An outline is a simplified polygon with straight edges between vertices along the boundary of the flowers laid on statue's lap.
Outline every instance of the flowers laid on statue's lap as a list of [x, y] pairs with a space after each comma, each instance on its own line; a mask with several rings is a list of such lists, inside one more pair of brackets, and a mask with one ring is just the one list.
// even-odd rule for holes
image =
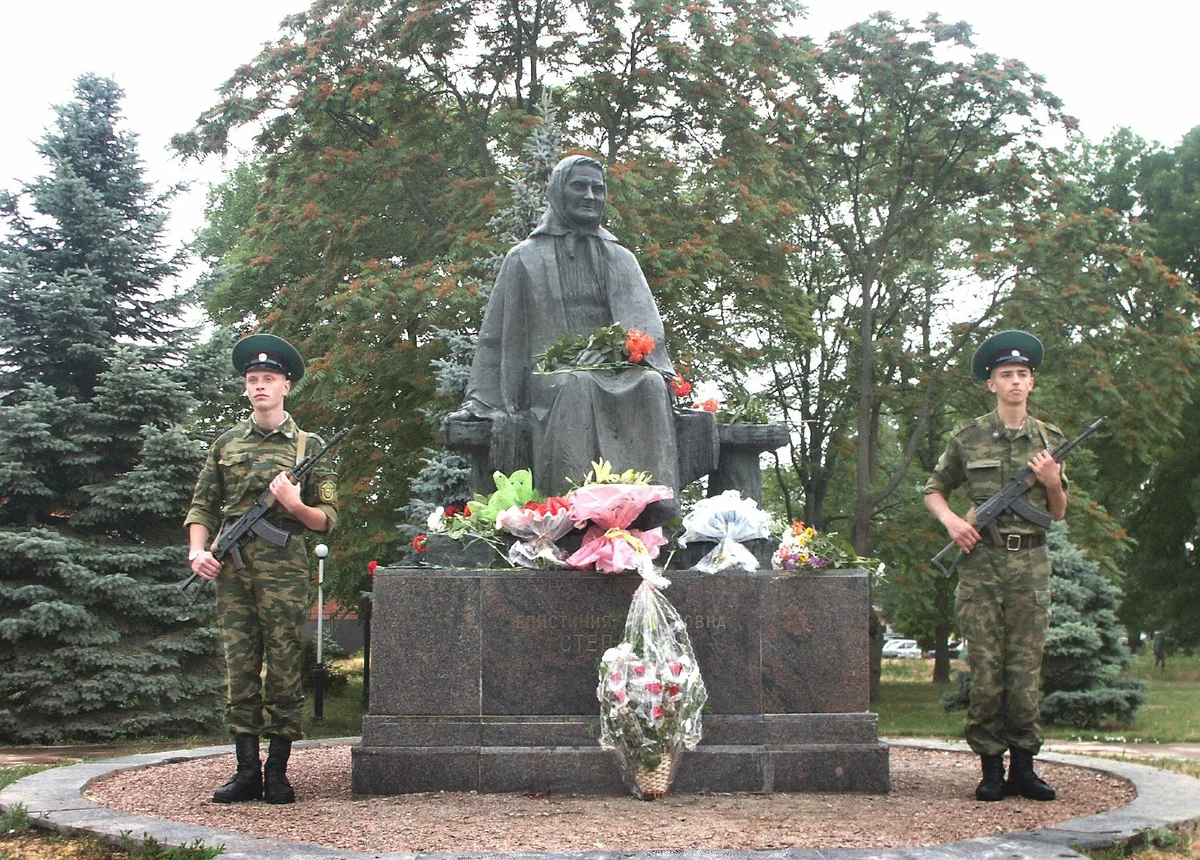
[[627, 329], [615, 324], [598, 328], [589, 334], [569, 333], [559, 338], [550, 345], [545, 352], [536, 357], [535, 370], [541, 373], [566, 372], [576, 370], [618, 370], [640, 364], [654, 351], [656, 344], [653, 338], [637, 329]]

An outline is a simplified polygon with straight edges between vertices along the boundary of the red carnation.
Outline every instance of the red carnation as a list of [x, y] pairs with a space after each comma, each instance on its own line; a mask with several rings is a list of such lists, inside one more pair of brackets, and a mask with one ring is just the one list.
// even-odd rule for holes
[[630, 329], [627, 334], [625, 349], [628, 354], [628, 360], [633, 364], [639, 363], [655, 349], [655, 340], [638, 329]]
[[413, 548], [419, 553], [423, 553], [427, 551], [427, 538], [425, 534], [418, 534], [412, 541]]
[[692, 390], [692, 386], [690, 382], [678, 374], [668, 383], [674, 394], [678, 398], [683, 398], [690, 394]]
[[369, 576], [373, 576], [379, 563], [375, 560], [370, 560], [367, 564], [367, 571]]

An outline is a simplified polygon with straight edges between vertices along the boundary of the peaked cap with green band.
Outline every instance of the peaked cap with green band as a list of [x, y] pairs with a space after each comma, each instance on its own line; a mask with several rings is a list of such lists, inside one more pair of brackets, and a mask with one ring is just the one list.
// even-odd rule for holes
[[242, 375], [253, 369], [264, 369], [282, 373], [295, 384], [305, 374], [305, 360], [292, 345], [282, 338], [268, 334], [256, 334], [245, 337], [236, 343], [232, 352], [232, 362], [236, 371]]
[[1007, 330], [995, 334], [987, 338], [977, 349], [972, 359], [972, 369], [975, 376], [984, 380], [988, 379], [993, 369], [1004, 364], [1018, 363], [1028, 366], [1031, 371], [1036, 370], [1041, 364], [1044, 354], [1043, 346], [1039, 339], [1025, 331], [1017, 330]]

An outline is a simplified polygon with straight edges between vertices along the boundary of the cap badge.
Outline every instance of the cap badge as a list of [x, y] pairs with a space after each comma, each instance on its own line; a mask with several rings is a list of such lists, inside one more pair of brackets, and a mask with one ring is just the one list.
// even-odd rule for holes
[[267, 360], [268, 357], [266, 353], [258, 353], [258, 361], [262, 362]]

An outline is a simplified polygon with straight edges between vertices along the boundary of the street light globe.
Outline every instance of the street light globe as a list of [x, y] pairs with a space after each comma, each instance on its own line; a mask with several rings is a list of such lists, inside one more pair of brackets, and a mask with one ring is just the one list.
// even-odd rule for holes
[[319, 558], [324, 558], [328, 555], [329, 551], [329, 547], [324, 544], [318, 544], [314, 549], [315, 554]]

